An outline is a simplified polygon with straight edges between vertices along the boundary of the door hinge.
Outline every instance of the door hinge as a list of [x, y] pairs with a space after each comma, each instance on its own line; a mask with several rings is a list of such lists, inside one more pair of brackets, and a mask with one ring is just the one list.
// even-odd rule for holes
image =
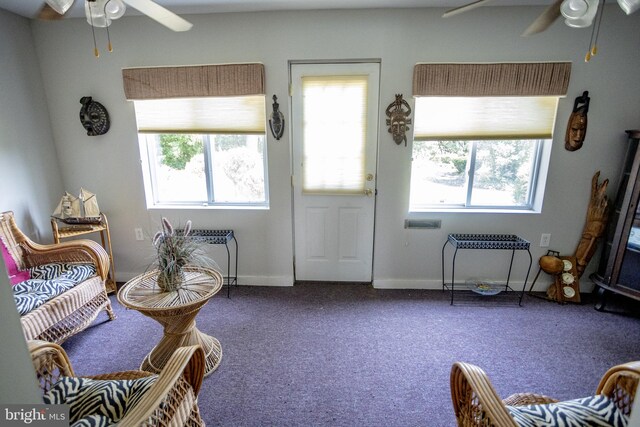
[[293, 85], [294, 84], [290, 83], [289, 84], [288, 90], [290, 98], [292, 95], [293, 97]]

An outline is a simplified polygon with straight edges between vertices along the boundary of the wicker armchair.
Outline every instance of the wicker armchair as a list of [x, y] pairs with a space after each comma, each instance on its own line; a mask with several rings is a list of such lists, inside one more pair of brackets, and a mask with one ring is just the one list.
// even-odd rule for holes
[[[479, 367], [463, 362], [455, 362], [452, 367], [450, 381], [452, 399], [455, 415], [459, 426], [467, 427], [472, 426], [518, 427], [506, 406], [517, 406], [556, 403], [557, 400], [543, 395], [531, 393], [520, 393], [512, 395], [503, 400], [500, 399], [484, 371]], [[612, 367], [603, 376], [596, 390], [596, 395], [607, 396], [626, 417], [630, 416], [635, 394], [640, 378], [640, 360]]]
[[[203, 379], [205, 366], [203, 350], [199, 346], [179, 347], [160, 373], [157, 379], [136, 405], [128, 410], [125, 415], [118, 423], [119, 427], [140, 426], [204, 426], [197, 403], [197, 397]], [[44, 396], [61, 377], [76, 377], [66, 353], [59, 345], [43, 341], [28, 341], [29, 348], [39, 384]], [[144, 371], [124, 371], [120, 372], [84, 377], [96, 380], [133, 380], [154, 375]]]
[[50, 263], [93, 263], [96, 267], [96, 275], [88, 278], [71, 289], [52, 299], [21, 317], [21, 322], [26, 340], [40, 339], [60, 344], [71, 336], [87, 328], [102, 309], [106, 310], [110, 320], [116, 319], [104, 286], [109, 270], [109, 257], [103, 247], [91, 240], [77, 240], [47, 245], [38, 244], [29, 239], [17, 226], [12, 211], [0, 213], [0, 237], [14, 261], [21, 270]]

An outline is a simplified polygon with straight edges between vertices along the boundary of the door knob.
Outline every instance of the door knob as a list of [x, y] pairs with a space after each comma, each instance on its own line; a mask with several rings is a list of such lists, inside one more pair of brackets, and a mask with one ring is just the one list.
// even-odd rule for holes
[[366, 181], [373, 181], [374, 177], [374, 175], [370, 173], [366, 175]]
[[373, 194], [373, 190], [368, 188], [364, 190], [364, 194], [369, 197], [371, 197]]

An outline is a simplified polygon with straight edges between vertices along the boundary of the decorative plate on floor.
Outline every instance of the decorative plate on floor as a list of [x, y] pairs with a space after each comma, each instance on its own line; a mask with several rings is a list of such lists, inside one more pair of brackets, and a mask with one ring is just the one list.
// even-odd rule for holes
[[487, 295], [485, 296], [496, 295], [502, 291], [503, 286], [501, 285], [485, 282], [479, 281], [481, 282], [473, 282], [470, 288], [472, 291], [481, 295]]

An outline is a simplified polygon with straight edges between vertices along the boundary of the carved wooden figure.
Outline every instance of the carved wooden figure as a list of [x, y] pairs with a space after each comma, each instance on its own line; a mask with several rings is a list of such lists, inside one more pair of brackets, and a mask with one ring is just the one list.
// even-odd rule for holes
[[568, 122], [565, 138], [565, 148], [569, 151], [576, 151], [582, 147], [586, 135], [587, 127], [587, 111], [588, 113], [590, 99], [588, 95], [588, 91], [584, 91], [582, 96], [576, 98], [574, 104], [573, 110]]
[[592, 179], [592, 184], [590, 201], [588, 207], [586, 220], [581, 239], [576, 249], [575, 255], [577, 262], [577, 268], [578, 278], [582, 275], [586, 267], [596, 250], [598, 240], [604, 232], [606, 227], [609, 213], [609, 202], [605, 193], [610, 180], [606, 179], [600, 184], [598, 182], [600, 171], [597, 171]]

